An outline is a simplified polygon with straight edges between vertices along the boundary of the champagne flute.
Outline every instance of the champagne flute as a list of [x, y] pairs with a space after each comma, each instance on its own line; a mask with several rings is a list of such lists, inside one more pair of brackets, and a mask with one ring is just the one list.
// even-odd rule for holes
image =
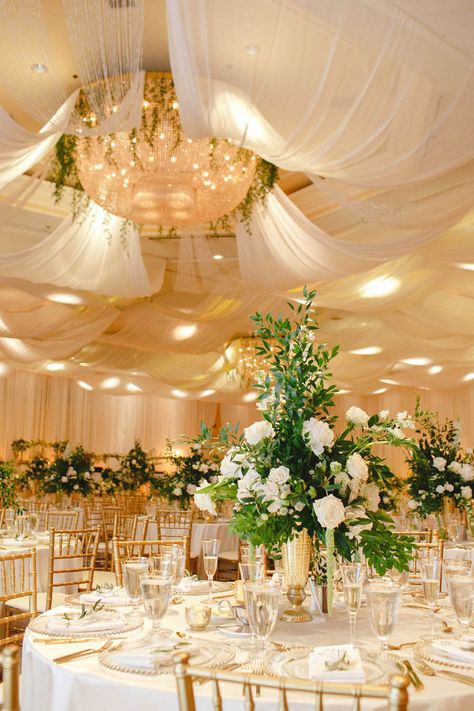
[[218, 562], [218, 554], [220, 545], [220, 541], [217, 539], [204, 539], [202, 542], [203, 559], [204, 569], [208, 579], [209, 590], [208, 593], [207, 602], [213, 602], [212, 591], [212, 586], [213, 578], [217, 570]]
[[[245, 585], [249, 582], [255, 582], [262, 581], [264, 577], [264, 563], [260, 560], [255, 560], [255, 562], [251, 562], [239, 563], [239, 570], [244, 600], [246, 600], [245, 593]], [[253, 628], [250, 626], [251, 638], [250, 643], [244, 643], [241, 648], [248, 651], [257, 651], [258, 649]]]
[[442, 561], [438, 558], [435, 557], [431, 558], [425, 558], [420, 561], [420, 568], [424, 597], [431, 615], [431, 635], [434, 636], [435, 614], [435, 609], [440, 589], [440, 577]]
[[184, 577], [186, 557], [184, 548], [181, 545], [176, 544], [169, 546], [162, 546], [161, 551], [163, 555], [171, 555], [173, 562], [172, 582], [174, 587], [178, 586]]
[[353, 648], [355, 645], [355, 636], [357, 612], [361, 605], [362, 589], [365, 576], [365, 566], [361, 563], [343, 563], [341, 567], [343, 583], [344, 601], [349, 615], [350, 629], [350, 642]]
[[281, 589], [279, 584], [272, 580], [260, 580], [253, 582], [246, 582], [244, 585], [244, 592], [250, 627], [258, 645], [258, 651], [260, 655], [264, 653], [265, 649], [265, 642], [273, 631], [276, 623], [278, 612], [278, 607]]
[[400, 588], [392, 584], [386, 584], [382, 582], [375, 582], [370, 584], [366, 588], [366, 594], [371, 628], [378, 638], [381, 644], [381, 651], [384, 655], [388, 647], [388, 640], [392, 632], [397, 621], [400, 598]]
[[149, 560], [145, 557], [138, 557], [134, 558], [123, 560], [122, 566], [124, 587], [131, 601], [132, 609], [130, 616], [136, 619], [142, 619], [143, 616], [138, 609], [141, 597], [140, 574], [148, 572], [149, 566]]
[[458, 622], [461, 626], [461, 640], [471, 640], [469, 633], [468, 633], [474, 611], [474, 577], [470, 575], [456, 575], [448, 575], [448, 587], [450, 599], [453, 608]]
[[159, 644], [161, 637], [169, 634], [163, 635], [163, 632], [168, 633], [168, 630], [161, 630], [161, 621], [168, 608], [171, 592], [172, 576], [168, 575], [145, 572], [139, 575], [140, 581], [141, 593], [144, 605], [146, 615], [152, 622], [152, 629], [149, 636], [154, 644]]

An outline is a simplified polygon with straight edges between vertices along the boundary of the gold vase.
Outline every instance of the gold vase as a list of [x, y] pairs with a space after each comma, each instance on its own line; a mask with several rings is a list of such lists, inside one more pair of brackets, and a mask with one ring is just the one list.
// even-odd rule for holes
[[305, 588], [308, 576], [311, 556], [311, 540], [306, 530], [302, 530], [292, 539], [283, 544], [282, 549], [282, 557], [284, 576], [288, 587], [287, 596], [292, 607], [283, 612], [280, 619], [289, 622], [304, 622], [309, 621], [313, 618], [310, 613], [301, 606], [306, 597]]

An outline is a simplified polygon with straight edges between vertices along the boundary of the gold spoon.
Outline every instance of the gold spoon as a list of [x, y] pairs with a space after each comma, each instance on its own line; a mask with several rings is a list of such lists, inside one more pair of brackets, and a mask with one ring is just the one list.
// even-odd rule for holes
[[388, 644], [388, 648], [392, 650], [399, 650], [407, 646], [412, 646], [417, 643], [415, 642], [417, 641], [408, 641], [410, 642], [405, 642], [398, 644]]
[[445, 633], [450, 633], [453, 631], [453, 627], [447, 624], [449, 623], [445, 622], [447, 621], [441, 620], [440, 621], [442, 625], [442, 632]]

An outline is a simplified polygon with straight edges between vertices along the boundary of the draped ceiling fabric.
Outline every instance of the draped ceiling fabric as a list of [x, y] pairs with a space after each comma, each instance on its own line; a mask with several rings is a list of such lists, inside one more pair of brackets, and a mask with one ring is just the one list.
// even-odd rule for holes
[[[248, 413], [238, 375], [239, 337], [253, 330], [248, 316], [256, 310], [285, 312], [286, 299], [300, 300], [304, 282], [317, 287], [323, 340], [342, 347], [333, 369], [338, 386], [362, 397], [387, 387], [387, 398], [395, 388], [458, 388], [474, 368], [474, 243], [472, 239], [474, 196], [474, 85], [472, 60], [383, 0], [215, 0], [168, 0], [168, 39], [181, 116], [187, 136], [227, 136], [287, 170], [303, 173], [303, 187], [285, 190], [287, 175], [253, 214], [249, 225], [238, 223], [228, 233], [210, 237], [201, 225], [175, 237], [160, 236], [152, 225], [139, 232], [93, 205], [72, 221], [70, 190], [64, 202], [55, 206], [46, 177], [53, 148], [62, 133], [94, 135], [133, 128], [140, 120], [143, 92], [145, 0], [123, 3], [62, 0], [59, 24], [52, 26], [48, 4], [38, 0], [0, 1], [0, 100], [0, 209], [0, 372], [21, 369], [43, 374], [48, 367], [56, 368], [62, 398], [70, 385], [72, 402], [106, 401], [111, 394], [182, 398], [183, 413], [193, 398], [219, 399], [223, 411]], [[81, 86], [96, 116], [95, 125], [84, 125], [74, 106]], [[31, 72], [34, 62], [48, 66], [46, 73]], [[123, 405], [134, 418], [142, 405]], [[370, 356], [356, 352], [369, 346], [375, 350]], [[403, 361], [424, 358], [422, 366]]]

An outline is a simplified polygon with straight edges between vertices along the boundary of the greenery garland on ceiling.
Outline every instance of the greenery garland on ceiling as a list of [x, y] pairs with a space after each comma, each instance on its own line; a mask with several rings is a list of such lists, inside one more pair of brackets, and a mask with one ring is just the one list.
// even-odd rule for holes
[[[141, 139], [146, 141], [152, 147], [161, 118], [164, 114], [173, 126], [176, 139], [173, 149], [177, 148], [186, 138], [181, 125], [173, 83], [169, 75], [154, 74], [147, 74], [144, 89], [144, 107], [142, 111], [142, 122], [139, 130]], [[85, 152], [92, 139], [63, 134], [56, 145], [53, 167], [49, 177], [54, 184], [54, 198], [57, 204], [62, 198], [66, 186], [72, 188], [74, 193], [73, 213], [75, 217], [79, 207], [88, 197], [81, 183], [76, 164], [76, 154], [79, 140]], [[255, 155], [255, 174], [247, 194], [236, 208], [213, 222], [208, 223], [209, 232], [214, 235], [220, 231], [230, 231], [232, 219], [240, 219], [248, 228], [254, 205], [265, 202], [266, 197], [278, 180], [278, 168], [273, 164]], [[96, 120], [85, 95], [81, 90], [76, 108], [85, 123], [90, 127], [94, 126]], [[172, 237], [178, 235], [178, 227], [171, 225], [157, 225], [159, 235]], [[127, 133], [131, 152], [136, 158], [137, 129], [133, 129]], [[236, 154], [236, 161], [249, 161], [253, 153], [241, 147]], [[113, 143], [115, 133], [99, 136], [98, 140], [109, 146]], [[107, 149], [105, 156], [110, 165], [114, 167], [114, 158], [112, 150]], [[217, 139], [209, 138], [209, 153], [211, 157], [217, 144]], [[170, 83], [172, 88], [170, 99]]]

